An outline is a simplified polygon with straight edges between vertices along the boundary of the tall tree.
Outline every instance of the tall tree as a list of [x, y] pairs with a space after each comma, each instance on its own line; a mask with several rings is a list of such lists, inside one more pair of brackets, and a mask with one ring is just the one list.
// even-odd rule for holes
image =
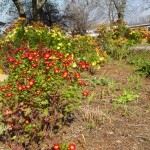
[[42, 7], [47, 0], [32, 0], [32, 4], [33, 14], [33, 20], [35, 21], [43, 19], [42, 18]]
[[14, 3], [18, 11], [20, 17], [26, 18], [26, 16], [23, 5], [22, 4], [19, 0], [12, 0]]
[[18, 0], [12, 0], [14, 3], [18, 11], [19, 16], [22, 17], [27, 18], [27, 19], [29, 23], [33, 20], [34, 21], [41, 21], [47, 24], [48, 25], [50, 25], [54, 23], [58, 23], [60, 21], [61, 15], [58, 9], [57, 4], [53, 3], [49, 0], [22, 0], [24, 1]]
[[114, 22], [116, 18], [117, 14], [116, 16], [116, 9], [112, 0], [99, 0], [97, 4], [99, 5], [99, 10], [100, 8], [103, 13], [103, 17], [105, 20], [109, 20], [110, 22]]
[[112, 0], [117, 11], [118, 17], [118, 19], [123, 20], [124, 20], [125, 9], [126, 7], [127, 0]]
[[[47, 0], [32, 0], [32, 6], [33, 20], [38, 21], [36, 20], [41, 20], [41, 17], [42, 7]], [[20, 17], [22, 17], [26, 18], [26, 16], [25, 12], [24, 7], [20, 1], [21, 0], [12, 0], [14, 3], [18, 11]]]

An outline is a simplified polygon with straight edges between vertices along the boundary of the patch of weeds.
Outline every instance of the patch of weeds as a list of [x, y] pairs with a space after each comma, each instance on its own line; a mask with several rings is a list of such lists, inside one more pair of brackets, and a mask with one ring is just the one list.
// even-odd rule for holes
[[109, 55], [108, 54], [107, 62], [111, 62], [115, 60], [114, 58]]
[[150, 54], [150, 51], [146, 51], [142, 50], [144, 51], [134, 51], [129, 54], [131, 55], [128, 55], [127, 59], [126, 59], [129, 64], [132, 64], [135, 69], [136, 70], [140, 72], [140, 74], [148, 76], [150, 75], [150, 62], [149, 58]]
[[114, 109], [121, 109], [123, 111], [122, 115], [125, 116], [130, 116], [131, 112], [132, 111], [128, 108], [130, 107], [126, 105], [122, 105], [117, 103], [114, 105]]
[[124, 90], [122, 94], [118, 97], [115, 99], [115, 102], [118, 104], [125, 104], [125, 103], [133, 101], [135, 99], [139, 98], [139, 95], [134, 93], [135, 92], [131, 91]]
[[109, 85], [113, 85], [114, 83], [115, 82], [110, 79], [106, 77], [102, 77], [98, 78], [96, 77], [92, 79], [92, 82], [96, 85], [104, 85], [102, 86]]
[[128, 77], [128, 80], [129, 88], [132, 89], [138, 90], [142, 88], [142, 76], [141, 78], [140, 74], [134, 74], [136, 75], [132, 75]]
[[139, 67], [138, 71], [142, 72], [140, 73], [142, 74], [146, 74], [144, 75], [149, 76], [150, 74], [150, 60], [149, 62], [145, 62], [141, 65]]
[[[109, 94], [116, 89], [116, 84], [113, 80], [109, 79], [111, 78], [103, 77], [98, 78], [96, 77], [92, 79], [92, 85], [95, 87], [97, 85], [107, 86], [103, 88], [102, 87], [101, 94], [101, 99], [103, 99], [106, 92], [107, 93]], [[107, 87], [107, 89], [105, 88]]]
[[93, 92], [92, 91], [91, 95], [89, 95], [87, 100], [89, 104], [92, 103], [93, 99], [94, 99], [95, 93]]
[[90, 130], [95, 128], [95, 126], [94, 122], [90, 122], [87, 124], [87, 128], [90, 129]]
[[87, 122], [91, 124], [91, 123], [95, 125], [98, 125], [103, 123], [108, 119], [110, 119], [110, 115], [108, 111], [104, 110], [102, 110], [99, 106], [93, 107], [90, 105], [86, 105], [88, 106], [82, 106], [80, 109], [82, 115], [83, 121]]

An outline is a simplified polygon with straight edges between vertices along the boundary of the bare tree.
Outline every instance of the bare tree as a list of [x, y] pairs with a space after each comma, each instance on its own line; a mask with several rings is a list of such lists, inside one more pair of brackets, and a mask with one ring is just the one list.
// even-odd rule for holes
[[101, 18], [102, 15], [100, 14], [99, 7], [96, 2], [97, 1], [89, 0], [84, 1], [82, 0], [66, 0], [65, 3], [66, 3], [65, 10], [64, 14], [65, 18], [66, 25], [69, 27], [73, 34], [75, 33], [79, 34], [84, 35], [89, 28], [97, 21]]
[[100, 8], [103, 13], [103, 16], [104, 20], [109, 20], [110, 22], [114, 22], [117, 16], [116, 13], [116, 9], [112, 0], [99, 0], [97, 4], [98, 4], [99, 8], [99, 10]]
[[28, 22], [31, 22], [33, 20], [39, 20], [43, 22], [47, 25], [49, 26], [53, 24], [54, 23], [60, 23], [60, 20], [62, 16], [62, 14], [60, 14], [60, 10], [58, 9], [58, 5], [55, 3], [53, 3], [49, 0], [46, 1], [41, 8], [39, 15], [39, 16], [34, 17], [36, 16], [34, 15], [32, 5], [33, 5], [31, 0], [29, 1], [24, 1], [23, 6], [24, 4], [26, 15]]
[[[127, 2], [132, 1], [130, 0], [98, 0], [98, 4], [100, 7], [100, 9], [103, 9], [104, 14], [106, 18], [108, 18], [110, 22], [112, 22], [117, 19], [118, 19], [123, 21], [125, 16], [125, 10], [126, 12], [128, 5], [127, 7]], [[133, 4], [133, 1], [132, 2]]]

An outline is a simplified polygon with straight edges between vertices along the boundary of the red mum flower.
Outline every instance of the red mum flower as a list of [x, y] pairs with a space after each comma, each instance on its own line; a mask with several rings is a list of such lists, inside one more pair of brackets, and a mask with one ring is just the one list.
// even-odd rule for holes
[[76, 79], [80, 78], [80, 73], [76, 72], [78, 73], [75, 73], [75, 78], [78, 78]]
[[21, 91], [22, 90], [22, 86], [18, 86], [18, 90]]
[[11, 63], [12, 62], [16, 61], [15, 60], [15, 58], [8, 57], [6, 60]]
[[69, 145], [67, 150], [76, 150], [76, 146], [73, 144], [71, 144]]
[[29, 89], [31, 88], [31, 85], [26, 85], [26, 88]]
[[64, 79], [65, 78], [67, 77], [69, 72], [67, 71], [69, 70], [64, 70], [62, 75]]
[[86, 97], [89, 96], [90, 92], [88, 91], [84, 91], [83, 90], [82, 95]]
[[55, 68], [54, 71], [55, 74], [57, 74], [61, 71], [60, 70], [59, 68]]
[[61, 148], [60, 144], [54, 144], [54, 147], [53, 145], [52, 150], [61, 150]]
[[51, 57], [50, 51], [49, 53], [48, 51], [44, 53], [44, 58], [45, 60], [49, 59], [50, 55]]
[[87, 68], [89, 65], [89, 63], [87, 62], [80, 61], [78, 64], [83, 70]]
[[29, 81], [29, 85], [32, 86], [34, 85], [35, 81], [34, 79], [30, 79]]

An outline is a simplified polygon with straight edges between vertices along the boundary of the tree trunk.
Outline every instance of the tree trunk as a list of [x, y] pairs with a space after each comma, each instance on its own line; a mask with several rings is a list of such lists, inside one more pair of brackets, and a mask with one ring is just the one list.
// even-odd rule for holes
[[123, 35], [122, 29], [123, 25], [124, 17], [126, 5], [127, 0], [121, 0], [121, 4], [120, 5], [119, 0], [113, 0], [113, 2], [117, 11], [118, 15], [119, 24], [118, 25], [121, 35], [122, 37]]
[[42, 10], [42, 7], [47, 0], [32, 0], [32, 4], [33, 14], [33, 20], [36, 21], [43, 19], [42, 18], [41, 14]]
[[120, 20], [124, 20], [124, 16], [126, 5], [126, 0], [122, 0], [120, 5], [118, 0], [113, 0], [113, 2], [117, 11], [118, 15], [118, 19]]
[[14, 3], [18, 11], [20, 17], [26, 18], [26, 16], [23, 5], [21, 3], [19, 0], [12, 0]]

